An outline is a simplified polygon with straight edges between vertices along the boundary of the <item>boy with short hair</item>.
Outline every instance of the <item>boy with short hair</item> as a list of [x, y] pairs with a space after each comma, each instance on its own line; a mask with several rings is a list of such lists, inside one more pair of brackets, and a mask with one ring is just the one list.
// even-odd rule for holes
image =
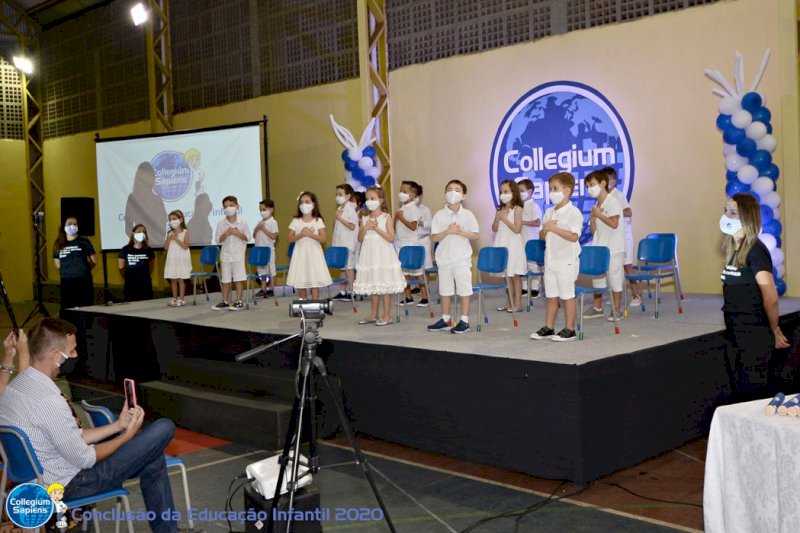
[[[479, 228], [477, 220], [472, 212], [463, 207], [462, 202], [467, 192], [467, 186], [460, 181], [455, 179], [448, 182], [445, 189], [446, 206], [434, 215], [431, 225], [431, 240], [439, 243], [435, 253], [438, 270], [439, 293], [442, 301], [442, 318], [428, 327], [428, 331], [443, 331], [449, 329], [451, 333], [458, 334], [469, 332], [469, 309], [472, 292], [472, 242], [479, 238]], [[461, 316], [457, 326], [450, 328], [450, 296], [460, 296]]]
[[[244, 286], [243, 282], [248, 278], [245, 267], [245, 255], [250, 234], [249, 228], [246, 221], [237, 217], [239, 207], [237, 198], [233, 196], [227, 196], [222, 200], [225, 216], [218, 224], [215, 236], [216, 241], [221, 245], [220, 258], [220, 271], [219, 276], [222, 289], [223, 301], [213, 306], [212, 310], [227, 310], [238, 311], [244, 307], [242, 300]], [[235, 283], [236, 293], [236, 302], [229, 302], [232, 281]]]
[[[526, 245], [529, 240], [538, 240], [540, 236], [540, 230], [542, 214], [541, 210], [537, 203], [533, 200], [533, 184], [530, 179], [526, 178], [518, 182], [520, 195], [523, 201], [522, 230], [523, 241]], [[531, 297], [535, 298], [539, 297], [540, 282], [538, 277], [534, 276], [529, 282], [530, 286], [524, 287], [523, 294], [531, 290]], [[536, 262], [528, 261], [527, 266], [529, 271], [536, 273], [540, 272], [539, 266]], [[527, 283], [528, 279], [527, 276], [523, 283]]]
[[[576, 340], [575, 323], [576, 314], [575, 285], [579, 272], [579, 259], [581, 248], [579, 241], [583, 223], [583, 216], [580, 210], [571, 203], [570, 198], [575, 188], [575, 179], [570, 173], [560, 172], [549, 178], [549, 197], [553, 206], [545, 212], [540, 234], [546, 243], [544, 271], [544, 286], [547, 302], [546, 325], [536, 332], [530, 335], [531, 339], [540, 340], [548, 339], [558, 342], [566, 342]], [[559, 299], [564, 302], [565, 314], [565, 327], [557, 335], [554, 330], [555, 321], [559, 306]]]
[[[395, 228], [396, 232], [395, 247], [398, 254], [404, 246], [420, 246], [420, 240], [417, 231], [419, 223], [419, 210], [416, 203], [417, 189], [415, 182], [406, 180], [401, 183], [399, 198], [401, 206], [395, 213]], [[404, 295], [400, 301], [400, 305], [414, 305], [410, 287], [407, 285], [404, 291]], [[415, 271], [402, 271], [407, 279], [421, 279], [422, 269]], [[427, 305], [427, 292], [422, 294], [422, 299]]]
[[[621, 301], [624, 276], [625, 240], [623, 223], [621, 219], [623, 214], [622, 207], [619, 203], [607, 190], [608, 182], [608, 175], [602, 171], [593, 171], [585, 177], [585, 186], [590, 197], [596, 198], [596, 203], [592, 208], [590, 219], [590, 227], [594, 236], [593, 245], [607, 247], [610, 252], [610, 259], [608, 271], [608, 278], [613, 301], [612, 315], [608, 321], [614, 321], [613, 313], [616, 313], [618, 321], [624, 317]], [[601, 293], [595, 293], [594, 298], [594, 306], [583, 311], [583, 319], [600, 318], [604, 316]], [[602, 277], [591, 280], [595, 288], [603, 288], [607, 286], [606, 279]]]
[[[423, 275], [425, 270], [433, 268], [432, 253], [431, 230], [431, 225], [433, 216], [429, 207], [423, 203], [423, 186], [417, 183], [417, 196], [416, 201], [419, 211], [419, 218], [417, 230], [421, 245], [425, 248], [425, 259], [423, 267]], [[425, 300], [421, 299], [416, 306], [423, 307], [429, 304], [427, 295]], [[420, 292], [420, 287], [415, 287], [411, 293], [416, 293]]]
[[[625, 274], [632, 275], [636, 273], [633, 268], [634, 254], [634, 243], [632, 231], [632, 210], [628, 201], [623, 192], [616, 187], [617, 183], [617, 173], [613, 167], [606, 167], [600, 170], [608, 175], [608, 184], [607, 189], [612, 196], [619, 202], [622, 207], [622, 213], [624, 225], [625, 243], [625, 251], [624, 270]], [[632, 297], [630, 303], [631, 308], [641, 306], [641, 302], [638, 283], [635, 281], [630, 281], [631, 293]]]

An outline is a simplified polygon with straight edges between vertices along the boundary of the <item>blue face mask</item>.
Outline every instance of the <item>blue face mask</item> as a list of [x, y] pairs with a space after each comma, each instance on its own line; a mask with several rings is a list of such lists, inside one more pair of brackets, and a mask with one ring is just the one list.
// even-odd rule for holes
[[742, 229], [742, 224], [740, 219], [734, 219], [727, 216], [728, 215], [723, 214], [720, 220], [720, 229], [724, 234], [732, 236], [734, 235]]

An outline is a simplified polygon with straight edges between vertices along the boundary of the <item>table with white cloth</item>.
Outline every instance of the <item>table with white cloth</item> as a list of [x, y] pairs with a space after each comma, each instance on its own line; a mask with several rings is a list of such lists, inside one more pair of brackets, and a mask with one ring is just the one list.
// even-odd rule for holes
[[766, 399], [716, 408], [711, 425], [705, 469], [704, 498], [704, 514], [705, 530], [710, 533], [733, 533], [738, 532], [759, 533], [800, 533], [800, 418], [764, 414], [770, 399]]

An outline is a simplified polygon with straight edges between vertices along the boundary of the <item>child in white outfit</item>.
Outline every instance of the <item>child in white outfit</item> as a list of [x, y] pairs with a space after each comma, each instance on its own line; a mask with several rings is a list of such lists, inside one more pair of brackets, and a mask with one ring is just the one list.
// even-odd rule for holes
[[268, 265], [264, 267], [257, 267], [257, 271], [261, 282], [261, 291], [257, 296], [268, 297], [266, 275], [274, 282], [276, 274], [275, 244], [279, 231], [279, 226], [273, 215], [274, 213], [274, 203], [271, 199], [267, 200], [265, 199], [259, 203], [259, 209], [262, 220], [256, 227], [253, 234], [255, 246], [270, 248], [270, 261]]

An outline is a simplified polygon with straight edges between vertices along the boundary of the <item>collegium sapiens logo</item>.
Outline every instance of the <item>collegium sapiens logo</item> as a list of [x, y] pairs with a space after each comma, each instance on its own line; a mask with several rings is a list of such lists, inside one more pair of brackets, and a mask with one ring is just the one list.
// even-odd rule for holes
[[53, 514], [56, 505], [45, 488], [35, 483], [24, 483], [15, 487], [10, 491], [6, 500], [5, 508], [7, 516], [16, 526], [26, 529], [37, 529], [47, 523]]

